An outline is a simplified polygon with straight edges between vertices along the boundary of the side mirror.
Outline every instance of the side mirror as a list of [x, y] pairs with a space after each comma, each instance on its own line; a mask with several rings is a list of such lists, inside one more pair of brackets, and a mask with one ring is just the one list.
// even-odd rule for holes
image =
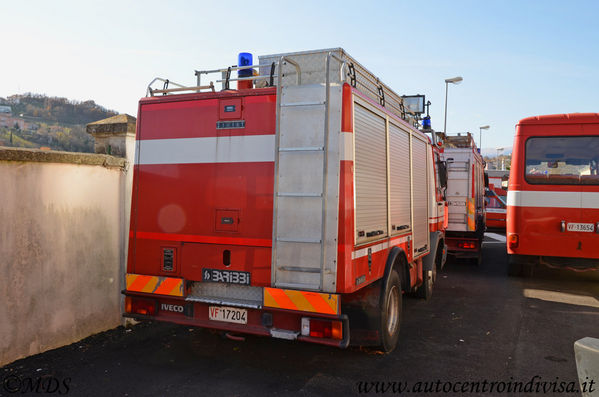
[[484, 179], [485, 187], [488, 188], [489, 188], [489, 178], [487, 173], [484, 173]]
[[448, 179], [447, 165], [445, 161], [437, 161], [437, 166], [439, 178], [440, 183], [442, 188], [446, 188]]

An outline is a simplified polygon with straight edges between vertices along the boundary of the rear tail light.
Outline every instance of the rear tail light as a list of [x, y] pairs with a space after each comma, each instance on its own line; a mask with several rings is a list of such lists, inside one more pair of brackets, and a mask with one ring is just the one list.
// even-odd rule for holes
[[156, 301], [152, 300], [143, 299], [130, 297], [125, 297], [125, 312], [134, 314], [147, 315], [151, 316], [156, 314]]
[[458, 248], [465, 249], [476, 249], [477, 247], [475, 242], [465, 241], [461, 241], [463, 242], [458, 242]]
[[508, 235], [508, 245], [510, 249], [518, 248], [519, 242], [519, 238], [518, 234], [515, 234], [513, 233]]
[[339, 339], [339, 340], [343, 339], [342, 325], [342, 321], [332, 320], [302, 318], [301, 326], [301, 334], [304, 336], [308, 336], [318, 338]]

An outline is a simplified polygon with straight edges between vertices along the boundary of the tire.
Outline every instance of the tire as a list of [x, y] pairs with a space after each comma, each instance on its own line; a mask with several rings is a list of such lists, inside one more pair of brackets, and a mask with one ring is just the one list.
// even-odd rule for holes
[[399, 337], [400, 326], [402, 314], [402, 294], [400, 277], [396, 270], [391, 270], [386, 282], [381, 298], [380, 307], [380, 325], [379, 330], [381, 337], [381, 349], [387, 353], [392, 351], [396, 348]]

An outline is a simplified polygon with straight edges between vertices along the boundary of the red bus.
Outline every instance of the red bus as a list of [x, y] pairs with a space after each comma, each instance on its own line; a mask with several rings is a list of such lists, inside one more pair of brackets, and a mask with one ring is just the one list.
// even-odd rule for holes
[[573, 113], [525, 118], [518, 123], [513, 147], [512, 164], [509, 180], [507, 218], [507, 249], [510, 275], [531, 274], [533, 267], [539, 264], [576, 270], [590, 270], [599, 268], [599, 113]]

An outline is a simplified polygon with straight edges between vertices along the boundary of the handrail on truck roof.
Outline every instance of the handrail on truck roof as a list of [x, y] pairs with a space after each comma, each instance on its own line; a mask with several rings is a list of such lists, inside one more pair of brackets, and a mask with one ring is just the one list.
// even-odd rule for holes
[[[212, 82], [206, 86], [201, 86], [187, 87], [169, 80], [157, 77], [152, 80], [152, 81], [147, 88], [146, 96], [154, 96], [154, 94], [161, 94], [166, 95], [170, 93], [188, 91], [194, 91], [199, 92], [203, 89], [211, 89], [213, 93], [215, 91], [214, 86]], [[164, 83], [162, 89], [152, 89], [151, 86], [157, 81], [161, 81]], [[173, 85], [178, 88], [168, 88], [169, 85]]]
[[[215, 91], [215, 83], [222, 83], [222, 90], [228, 90], [231, 81], [256, 81], [256, 88], [271, 87], [275, 85], [275, 79], [284, 74], [280, 70], [281, 59], [295, 67], [297, 74], [298, 84], [301, 84], [301, 79], [298, 62], [291, 58], [296, 55], [315, 53], [330, 54], [340, 62], [339, 79], [341, 83], [346, 82], [353, 87], [360, 86], [360, 90], [399, 117], [410, 124], [415, 128], [419, 130], [419, 114], [411, 111], [404, 105], [403, 98], [392, 90], [378, 78], [340, 48], [334, 49], [272, 55], [264, 55], [267, 61], [254, 65], [239, 66], [235, 65], [229, 67], [209, 70], [194, 70], [197, 81], [195, 86], [185, 86], [173, 82], [167, 79], [156, 78], [148, 86], [146, 96], [177, 94], [187, 91], [199, 93], [203, 90]], [[244, 77], [231, 78], [231, 72], [248, 69], [261, 70], [263, 74]], [[221, 74], [221, 79], [216, 79], [207, 85], [202, 85], [202, 75]], [[151, 87], [157, 80], [164, 83], [162, 89], [152, 89]], [[177, 88], [167, 88], [172, 84]]]
[[[222, 89], [225, 90], [229, 89], [229, 82], [234, 81], [240, 81], [255, 80], [260, 76], [241, 77], [231, 78], [231, 72], [234, 71], [259, 68], [262, 65], [253, 65], [239, 66], [236, 65], [225, 68], [217, 69], [200, 71], [195, 69], [195, 75], [197, 78], [197, 85], [201, 87], [201, 75], [204, 74], [221, 73], [222, 77], [221, 79], [215, 81], [222, 83]], [[274, 74], [274, 63], [272, 63], [270, 73], [268, 86], [273, 86], [274, 77], [279, 77]]]

